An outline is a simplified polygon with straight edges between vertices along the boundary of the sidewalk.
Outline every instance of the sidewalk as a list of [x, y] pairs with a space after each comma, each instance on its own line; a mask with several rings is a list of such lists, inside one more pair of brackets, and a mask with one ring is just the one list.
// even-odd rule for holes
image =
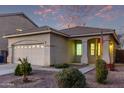
[[[51, 68], [47, 68], [38, 66], [33, 66], [34, 71], [35, 70], [40, 70], [49, 71], [58, 72], [63, 70], [61, 69]], [[84, 74], [96, 68], [95, 67], [94, 65], [88, 65], [88, 66], [78, 69]]]
[[83, 74], [84, 74], [94, 69], [95, 69], [95, 65], [87, 65], [89, 66], [79, 69]]

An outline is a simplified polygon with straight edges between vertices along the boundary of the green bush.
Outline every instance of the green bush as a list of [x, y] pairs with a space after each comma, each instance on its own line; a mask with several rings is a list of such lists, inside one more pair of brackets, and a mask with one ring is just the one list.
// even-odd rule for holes
[[81, 88], [85, 87], [86, 83], [86, 81], [85, 77], [78, 69], [74, 68], [65, 68], [67, 69], [63, 69], [60, 73], [59, 71], [56, 75], [56, 79], [59, 87], [64, 88]]
[[21, 64], [18, 64], [15, 70], [15, 75], [17, 76], [21, 76], [22, 74], [21, 69], [20, 65], [21, 67]]
[[[22, 76], [23, 74], [23, 70], [22, 72], [23, 68], [22, 70], [22, 64], [18, 64], [15, 70], [15, 75], [18, 76]], [[32, 70], [31, 64], [30, 63], [26, 63], [27, 67], [27, 71], [28, 75], [31, 74]]]
[[54, 67], [57, 68], [68, 68], [69, 66], [70, 65], [65, 63], [63, 64], [55, 64]]
[[99, 83], [105, 83], [106, 79], [107, 79], [108, 71], [107, 67], [106, 66], [106, 62], [104, 60], [100, 59], [98, 59], [96, 63], [96, 81]]

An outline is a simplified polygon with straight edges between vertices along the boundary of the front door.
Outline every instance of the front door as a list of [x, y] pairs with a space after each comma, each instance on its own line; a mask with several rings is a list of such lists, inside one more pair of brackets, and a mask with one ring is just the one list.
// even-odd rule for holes
[[100, 40], [98, 39], [90, 39], [92, 40], [88, 40], [88, 60], [89, 64], [93, 64], [97, 62], [96, 61], [98, 57], [99, 55], [100, 57]]

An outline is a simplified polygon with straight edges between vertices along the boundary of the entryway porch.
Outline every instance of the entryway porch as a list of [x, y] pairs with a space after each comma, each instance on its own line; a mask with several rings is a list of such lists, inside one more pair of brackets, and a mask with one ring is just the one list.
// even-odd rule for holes
[[75, 46], [74, 48], [75, 50], [74, 49], [75, 53], [74, 51], [75, 54], [73, 62], [75, 63], [84, 64], [95, 64], [97, 59], [100, 58], [104, 59], [107, 63], [108, 64], [113, 63], [114, 61], [115, 44], [114, 43], [111, 39], [111, 38], [105, 36], [101, 38], [101, 36], [95, 36], [93, 37], [78, 38], [74, 38], [72, 39]]

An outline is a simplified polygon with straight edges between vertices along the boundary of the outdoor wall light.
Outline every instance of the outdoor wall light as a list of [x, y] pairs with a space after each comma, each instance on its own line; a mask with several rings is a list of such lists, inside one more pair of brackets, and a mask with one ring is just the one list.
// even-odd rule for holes
[[110, 53], [113, 53], [113, 47], [114, 47], [112, 42], [111, 41], [109, 45], [110, 51]]
[[113, 47], [113, 43], [111, 41], [109, 46], [111, 50]]

